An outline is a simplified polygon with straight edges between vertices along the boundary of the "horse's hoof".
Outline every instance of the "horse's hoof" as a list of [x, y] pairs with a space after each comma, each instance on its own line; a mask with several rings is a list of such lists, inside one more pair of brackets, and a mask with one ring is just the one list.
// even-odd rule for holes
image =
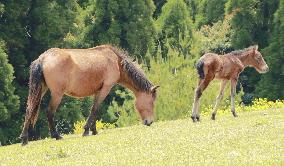
[[191, 116], [192, 121], [195, 123], [197, 120], [194, 116]]
[[234, 117], [238, 117], [239, 116], [235, 113], [237, 112], [232, 112], [232, 113]]
[[21, 142], [22, 144], [20, 145], [24, 146], [28, 144], [28, 137], [26, 136], [21, 137], [22, 141]]
[[92, 131], [92, 135], [97, 135], [99, 133], [96, 131]]
[[85, 131], [82, 135], [84, 137], [89, 136], [89, 131]]
[[215, 120], [216, 118], [216, 114], [212, 114], [211, 119], [211, 120]]
[[60, 136], [56, 137], [56, 140], [60, 140], [64, 138], [63, 137], [59, 135]]
[[63, 138], [64, 137], [62, 137], [57, 133], [59, 132], [54, 131], [50, 133], [51, 137], [52, 138], [56, 138], [54, 139], [59, 140]]
[[200, 117], [198, 115], [196, 118], [197, 123], [198, 122], [200, 122]]

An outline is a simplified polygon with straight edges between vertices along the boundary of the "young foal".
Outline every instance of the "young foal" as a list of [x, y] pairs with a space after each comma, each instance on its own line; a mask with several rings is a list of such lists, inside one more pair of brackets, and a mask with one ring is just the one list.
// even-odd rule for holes
[[97, 134], [96, 125], [96, 113], [100, 104], [105, 98], [113, 86], [117, 83], [129, 88], [134, 94], [136, 98], [135, 105], [136, 108], [140, 114], [144, 124], [149, 126], [153, 121], [153, 113], [154, 103], [156, 96], [156, 90], [159, 86], [154, 86], [146, 77], [142, 70], [137, 67], [127, 55], [126, 53], [121, 51], [116, 48], [109, 45], [100, 46], [88, 49], [66, 49], [52, 48], [41, 54], [39, 58], [32, 63], [30, 69], [30, 77], [29, 84], [30, 86], [24, 125], [20, 138], [22, 139], [22, 145], [28, 144], [28, 129], [30, 124], [35, 125], [38, 115], [38, 111], [40, 104], [42, 98], [48, 89], [51, 91], [51, 99], [47, 111], [47, 116], [50, 133], [52, 138], [60, 139], [62, 138], [55, 129], [54, 118], [54, 114], [64, 94], [75, 97], [82, 97], [94, 95], [94, 103], [90, 114], [84, 127], [85, 130], [83, 136], [89, 135], [89, 130], [91, 129], [93, 135]]
[[234, 117], [238, 117], [235, 111], [234, 98], [236, 91], [236, 86], [239, 75], [244, 69], [248, 66], [254, 67], [259, 73], [266, 73], [269, 69], [261, 54], [258, 50], [258, 46], [252, 46], [243, 50], [236, 51], [223, 55], [219, 55], [212, 53], [208, 53], [203, 55], [199, 60], [196, 65], [199, 76], [199, 80], [197, 88], [196, 87], [191, 119], [192, 117], [193, 122], [198, 121], [200, 117], [199, 112], [199, 101], [202, 93], [213, 79], [216, 78], [221, 80], [220, 91], [216, 99], [216, 102], [213, 110], [211, 119], [214, 120], [217, 112], [217, 108], [219, 103], [223, 96], [225, 87], [229, 79], [231, 83], [231, 111]]

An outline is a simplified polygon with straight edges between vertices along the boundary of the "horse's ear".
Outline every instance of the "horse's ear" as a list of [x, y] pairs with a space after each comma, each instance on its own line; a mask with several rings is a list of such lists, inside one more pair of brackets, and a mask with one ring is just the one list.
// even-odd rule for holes
[[158, 85], [151, 87], [150, 91], [151, 89], [151, 93], [155, 93], [157, 88], [161, 87]]
[[257, 49], [258, 51], [258, 45], [254, 45], [253, 49], [256, 51]]

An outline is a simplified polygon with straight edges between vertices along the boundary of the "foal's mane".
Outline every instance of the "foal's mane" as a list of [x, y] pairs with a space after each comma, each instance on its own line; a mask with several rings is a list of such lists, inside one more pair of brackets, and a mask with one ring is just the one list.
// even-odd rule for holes
[[245, 54], [246, 53], [247, 53], [252, 50], [255, 46], [250, 46], [250, 47], [242, 49], [243, 50], [236, 50], [229, 53], [230, 54], [236, 56], [240, 56]]
[[153, 86], [153, 85], [147, 78], [144, 72], [134, 60], [129, 56], [127, 51], [126, 51], [110, 45], [105, 45], [108, 47], [119, 57], [121, 58], [121, 61], [122, 69], [132, 81], [135, 87], [140, 90], [143, 91], [149, 92]]

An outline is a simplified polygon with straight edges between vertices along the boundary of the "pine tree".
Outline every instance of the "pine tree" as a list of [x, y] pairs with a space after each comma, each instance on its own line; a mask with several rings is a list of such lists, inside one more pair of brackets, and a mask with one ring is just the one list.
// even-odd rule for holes
[[13, 66], [15, 71], [16, 81], [19, 87], [23, 85], [27, 82], [28, 74], [28, 70], [27, 65], [28, 63], [25, 56], [25, 50], [24, 50], [28, 43], [28, 35], [26, 32], [26, 27], [27, 15], [30, 5], [30, 1], [24, 1], [10, 0], [8, 1], [3, 1], [2, 8], [2, 13], [0, 17], [0, 38], [5, 41], [8, 54], [9, 54], [9, 61]]
[[[159, 43], [161, 47], [161, 50], [163, 58], [167, 58], [167, 49], [168, 51], [167, 45], [172, 48], [176, 50], [181, 54], [186, 57], [189, 54], [191, 38], [192, 24], [191, 18], [186, 3], [182, 0], [170, 0], [162, 7], [162, 12], [156, 23], [158, 27], [159, 39]], [[180, 44], [182, 43], [186, 43], [184, 45]]]
[[63, 47], [63, 40], [67, 33], [71, 31], [75, 28], [74, 25], [76, 22], [76, 16], [78, 13], [80, 7], [75, 0], [65, 0], [67, 1], [55, 0], [52, 1], [48, 0], [32, 0], [30, 9], [28, 15], [28, 25], [27, 32], [30, 36], [29, 37], [29, 47], [26, 48], [27, 52], [26, 56], [27, 56], [29, 63], [35, 59], [43, 52], [49, 48], [54, 47]]
[[[260, 49], [266, 46], [268, 42], [267, 42], [269, 30], [270, 22], [272, 22], [272, 16], [275, 11], [277, 7], [278, 0], [271, 0], [273, 1], [265, 0], [229, 0], [226, 4], [226, 13], [234, 13], [234, 16], [232, 20], [232, 27], [233, 31], [232, 40], [232, 46], [236, 49], [242, 49], [254, 44], [259, 44]], [[243, 89], [245, 93], [243, 97], [243, 102], [247, 104], [251, 103], [254, 97], [255, 93], [255, 88], [257, 83], [260, 79], [260, 75], [252, 68], [248, 68], [241, 74], [240, 79]]]
[[166, 0], [153, 0], [156, 7], [156, 8], [153, 15], [153, 16], [156, 20], [158, 17], [161, 13], [161, 12], [163, 5], [168, 1]]
[[17, 114], [19, 105], [19, 100], [18, 96], [14, 94], [15, 89], [12, 83], [12, 82], [14, 78], [13, 73], [14, 73], [12, 65], [8, 63], [8, 57], [4, 50], [4, 45], [2, 40], [0, 40], [0, 127], [1, 125], [0, 132], [0, 144], [7, 144], [10, 139], [15, 140], [15, 136], [19, 133], [17, 133], [17, 129], [10, 127], [15, 126], [16, 122], [12, 121], [13, 117], [13, 115]]
[[[77, 15], [80, 10], [80, 6], [78, 5], [76, 0], [40, 0], [20, 1], [12, 0], [3, 2], [4, 7], [0, 7], [2, 13], [0, 19], [0, 36], [7, 44], [7, 51], [9, 55], [9, 60], [15, 68], [15, 76], [16, 92], [20, 97], [20, 112], [13, 117], [14, 125], [13, 130], [17, 131], [21, 128], [23, 117], [25, 113], [28, 88], [29, 64], [34, 60], [42, 53], [49, 48], [54, 47], [63, 47], [64, 43], [63, 41], [67, 33], [75, 28]], [[61, 114], [59, 121], [68, 116], [62, 115], [63, 114], [76, 113], [79, 114], [66, 120], [72, 123], [81, 117], [81, 113], [77, 108], [78, 103], [71, 100], [64, 100], [63, 106], [68, 105], [69, 111]], [[47, 136], [48, 132], [47, 127], [44, 127], [39, 134], [38, 128], [47, 126], [45, 120], [45, 112], [40, 110], [42, 118], [41, 117], [36, 127], [36, 131], [30, 134], [36, 138], [40, 136]], [[43, 111], [47, 106], [48, 98], [44, 98], [42, 105]], [[69, 131], [73, 129], [69, 127]]]
[[263, 53], [266, 60], [270, 69], [270, 71], [266, 74], [262, 76], [261, 80], [258, 84], [256, 91], [258, 97], [265, 97], [272, 100], [283, 99], [284, 99], [284, 66], [283, 68], [284, 60], [284, 1], [280, 1], [279, 10], [275, 13], [273, 33], [272, 33], [269, 46], [264, 49], [264, 53]]
[[232, 37], [232, 45], [233, 45], [235, 49], [241, 49], [249, 46], [254, 43], [253, 38], [253, 33], [256, 17], [256, 10], [254, 6], [256, 5], [258, 0], [229, 0], [226, 4], [227, 12], [229, 13], [234, 12], [235, 14], [232, 20], [232, 28], [234, 29], [234, 33]]
[[201, 0], [203, 1], [198, 1], [197, 12], [195, 25], [196, 23], [197, 27], [199, 27], [203, 25], [215, 23], [216, 22], [223, 19], [224, 18], [225, 10], [225, 2], [226, 4], [227, 0]]
[[97, 0], [95, 4], [95, 9], [90, 13], [94, 13], [91, 17], [86, 29], [85, 40], [91, 46], [109, 43], [115, 45], [119, 46], [127, 50], [130, 54], [139, 58], [139, 60], [142, 60], [148, 50], [153, 50], [154, 44], [155, 33], [155, 29], [152, 17], [155, 7], [152, 0]]

